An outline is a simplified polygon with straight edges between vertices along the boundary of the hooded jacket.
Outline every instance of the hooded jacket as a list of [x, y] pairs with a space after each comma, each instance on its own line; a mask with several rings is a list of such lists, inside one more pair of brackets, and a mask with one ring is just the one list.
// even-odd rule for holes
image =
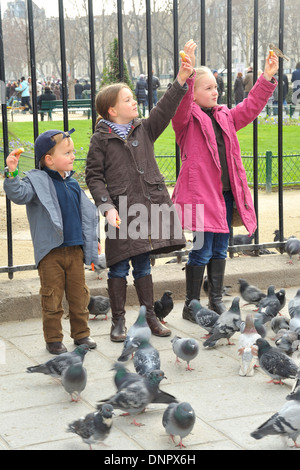
[[[26, 204], [27, 215], [29, 223], [34, 249], [36, 267], [42, 259], [53, 249], [59, 247], [64, 242], [63, 223], [61, 212], [54, 184], [51, 177], [44, 171], [38, 170], [29, 170], [23, 180], [17, 177], [4, 180], [4, 189], [9, 199], [18, 205]], [[81, 217], [82, 221], [84, 261], [88, 265], [92, 263], [98, 264], [98, 213], [96, 207], [88, 198], [82, 189], [81, 192]]]
[[104, 216], [106, 210], [114, 207], [118, 210], [121, 220], [120, 230], [108, 225], [107, 228], [105, 250], [107, 266], [139, 254], [151, 252], [153, 254], [169, 252], [183, 248], [185, 244], [185, 240], [179, 220], [154, 156], [154, 143], [167, 126], [174, 115], [181, 100], [187, 91], [187, 86], [182, 87], [176, 79], [158, 103], [156, 107], [152, 109], [147, 119], [134, 119], [131, 129], [124, 140], [104, 122], [99, 122], [92, 137], [87, 158], [86, 173], [86, 181], [96, 205]]
[[[211, 119], [194, 101], [194, 84], [195, 76], [187, 81], [189, 90], [182, 101], [172, 122], [178, 144], [180, 148], [182, 164], [180, 172], [173, 194], [172, 199], [178, 210], [182, 223], [183, 228], [194, 231], [224, 233], [228, 233], [228, 229], [221, 177], [222, 173], [216, 139]], [[237, 132], [255, 119], [265, 106], [277, 85], [276, 79], [269, 83], [262, 74], [246, 98], [234, 108], [230, 109], [225, 106], [214, 106], [213, 111], [214, 117], [221, 127], [226, 150], [226, 158], [231, 188], [237, 209], [244, 225], [251, 236], [256, 229], [256, 217], [252, 199], [247, 183], [246, 174], [242, 161]]]

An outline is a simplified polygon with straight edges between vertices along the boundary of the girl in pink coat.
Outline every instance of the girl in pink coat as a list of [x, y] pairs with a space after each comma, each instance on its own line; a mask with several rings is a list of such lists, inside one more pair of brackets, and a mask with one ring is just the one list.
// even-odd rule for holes
[[[256, 217], [251, 195], [248, 187], [245, 170], [242, 163], [237, 131], [252, 122], [264, 108], [277, 85], [276, 81], [273, 77], [278, 69], [278, 57], [274, 55], [266, 60], [264, 73], [260, 76], [247, 97], [233, 109], [217, 104], [218, 93], [216, 80], [211, 71], [206, 67], [197, 68], [187, 81], [189, 89], [178, 108], [172, 122], [181, 154], [182, 165], [172, 198], [176, 207], [184, 229], [193, 231], [194, 237], [193, 248], [190, 252], [186, 268], [186, 299], [182, 318], [195, 322], [192, 312], [188, 307], [191, 300], [200, 298], [200, 291], [206, 265], [209, 290], [209, 307], [220, 314], [227, 309], [222, 301], [223, 283], [233, 210], [235, 206], [250, 236], [256, 231]], [[196, 44], [191, 40], [185, 44], [184, 51], [190, 58], [194, 67]]]

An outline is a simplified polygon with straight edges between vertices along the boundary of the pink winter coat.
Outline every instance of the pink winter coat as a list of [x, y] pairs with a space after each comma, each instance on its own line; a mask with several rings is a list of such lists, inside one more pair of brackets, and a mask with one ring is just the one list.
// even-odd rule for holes
[[[194, 95], [194, 85], [195, 77], [187, 80], [189, 89], [178, 108], [172, 122], [178, 144], [180, 148], [182, 164], [179, 176], [172, 197], [183, 227], [188, 230], [221, 233], [228, 233], [228, 227], [226, 219], [226, 208], [223, 196], [221, 177], [221, 168], [215, 135], [210, 117], [193, 101]], [[277, 85], [276, 80], [267, 81], [262, 74], [250, 92], [247, 98], [233, 109], [223, 106], [215, 106], [214, 111], [214, 117], [222, 129], [226, 152], [226, 156], [231, 188], [237, 209], [244, 225], [251, 235], [257, 228], [255, 212], [251, 195], [248, 187], [245, 170], [242, 163], [237, 131], [249, 124], [258, 116], [272, 95]]]

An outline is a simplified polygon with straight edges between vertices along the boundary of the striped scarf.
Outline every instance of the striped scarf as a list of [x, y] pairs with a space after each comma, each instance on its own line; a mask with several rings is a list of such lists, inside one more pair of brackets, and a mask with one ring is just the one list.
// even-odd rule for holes
[[132, 125], [133, 121], [132, 121], [128, 124], [124, 125], [120, 125], [104, 119], [101, 119], [100, 122], [103, 122], [107, 124], [117, 135], [123, 139], [125, 139], [127, 136], [132, 127]]

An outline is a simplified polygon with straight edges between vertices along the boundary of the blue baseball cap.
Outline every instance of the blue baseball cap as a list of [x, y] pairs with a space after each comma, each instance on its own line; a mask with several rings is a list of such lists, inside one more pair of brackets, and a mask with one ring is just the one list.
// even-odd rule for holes
[[56, 144], [56, 142], [51, 138], [54, 136], [58, 134], [63, 134], [63, 139], [70, 137], [70, 136], [74, 131], [75, 133], [75, 129], [74, 128], [66, 132], [59, 130], [49, 130], [44, 132], [38, 136], [35, 142], [34, 149], [35, 147], [35, 154], [38, 161], [40, 161], [43, 156], [47, 154]]

